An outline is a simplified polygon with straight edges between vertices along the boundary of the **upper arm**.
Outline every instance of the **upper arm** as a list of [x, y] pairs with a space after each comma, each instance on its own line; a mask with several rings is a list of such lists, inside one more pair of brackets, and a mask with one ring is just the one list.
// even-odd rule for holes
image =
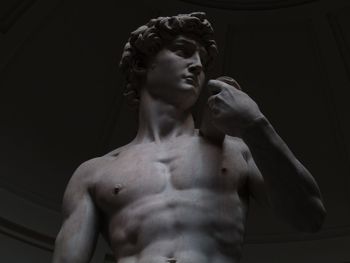
[[94, 203], [89, 192], [89, 186], [91, 179], [91, 171], [89, 163], [84, 163], [75, 172], [69, 182], [66, 189], [63, 200], [63, 223], [60, 231], [56, 239], [54, 258], [53, 262], [62, 262], [67, 259], [70, 262], [88, 262], [92, 255], [98, 234], [98, 213]]
[[[246, 158], [248, 166], [248, 186], [251, 196], [260, 203], [270, 205], [278, 216], [298, 229], [302, 231], [313, 232], [320, 228], [324, 219], [326, 213], [322, 203], [318, 187], [312, 176], [300, 162], [296, 160], [295, 170], [298, 172], [293, 173], [293, 177], [298, 177], [299, 181], [286, 181], [282, 176], [278, 176], [276, 180], [271, 180], [276, 178], [269, 177], [265, 180], [258, 168], [247, 145]], [[299, 190], [301, 189], [307, 193], [305, 193]], [[265, 181], [269, 178], [269, 182]]]
[[259, 204], [266, 205], [270, 205], [270, 204], [264, 179], [260, 171], [255, 162], [249, 149], [245, 144], [243, 147], [243, 153], [247, 163], [248, 174], [248, 178], [247, 180], [249, 193]]

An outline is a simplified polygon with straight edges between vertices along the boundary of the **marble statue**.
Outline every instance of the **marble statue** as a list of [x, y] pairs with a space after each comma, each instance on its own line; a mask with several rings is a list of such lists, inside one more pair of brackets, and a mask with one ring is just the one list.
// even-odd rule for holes
[[[235, 80], [226, 76], [206, 81], [206, 74], [217, 53], [217, 46], [213, 36], [213, 29], [203, 12], [167, 17], [160, 17], [153, 19], [133, 32], [125, 46], [119, 67], [125, 75], [127, 84], [125, 94], [131, 105], [139, 111], [139, 123], [137, 135], [131, 142], [103, 156], [89, 160], [80, 165], [68, 183], [63, 200], [63, 223], [56, 240], [53, 263], [84, 263], [91, 259], [100, 232], [112, 249], [117, 263], [238, 263], [241, 256], [250, 197], [269, 205], [281, 219], [287, 221], [300, 231], [315, 232], [321, 228], [326, 213], [318, 186], [311, 174], [296, 158], [252, 99], [241, 88]], [[203, 89], [209, 89], [210, 93], [200, 130], [195, 128], [191, 110]]]

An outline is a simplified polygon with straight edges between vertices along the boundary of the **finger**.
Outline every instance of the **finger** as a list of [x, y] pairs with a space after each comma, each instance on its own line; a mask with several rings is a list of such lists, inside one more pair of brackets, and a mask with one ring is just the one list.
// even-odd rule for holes
[[222, 98], [220, 94], [216, 94], [218, 95], [213, 95], [208, 98], [207, 103], [207, 104], [209, 108], [212, 112], [221, 108], [222, 106]]
[[219, 114], [219, 107], [218, 109], [216, 98], [217, 100], [217, 95], [213, 96], [211, 96], [208, 100], [208, 108], [210, 109], [209, 112], [211, 115], [213, 117]]
[[237, 81], [230, 77], [226, 76], [221, 76], [218, 78], [216, 79], [219, 80], [228, 84], [240, 90], [242, 90], [241, 86], [239, 85]]
[[207, 103], [209, 107], [209, 108], [213, 108], [213, 107], [215, 104], [215, 100], [217, 95], [213, 95], [209, 97], [207, 101]]
[[221, 92], [226, 84], [221, 81], [217, 80], [209, 80], [207, 85], [210, 93], [210, 95], [215, 95]]

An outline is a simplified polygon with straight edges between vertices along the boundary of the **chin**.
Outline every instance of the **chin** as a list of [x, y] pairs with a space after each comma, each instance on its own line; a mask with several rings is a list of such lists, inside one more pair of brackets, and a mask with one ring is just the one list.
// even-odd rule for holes
[[191, 94], [194, 96], [198, 97], [199, 96], [200, 88], [197, 86], [189, 84], [184, 84], [186, 85], [182, 85], [181, 88], [182, 91], [186, 92], [187, 97], [188, 96], [191, 96]]
[[181, 85], [176, 88], [176, 92], [173, 92], [172, 96], [170, 97], [169, 98], [169, 102], [175, 106], [177, 108], [184, 110], [188, 110], [195, 105], [195, 104], [199, 97], [200, 93], [200, 88], [196, 86], [189, 84], [183, 84], [185, 85]]

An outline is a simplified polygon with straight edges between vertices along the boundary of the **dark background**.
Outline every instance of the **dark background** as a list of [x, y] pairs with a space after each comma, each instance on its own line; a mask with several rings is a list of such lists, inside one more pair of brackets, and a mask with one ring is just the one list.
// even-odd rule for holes
[[[320, 186], [328, 213], [323, 229], [317, 234], [306, 234], [297, 232], [275, 218], [272, 212], [253, 203], [249, 219], [243, 263], [325, 262], [334, 263], [350, 262], [350, 161], [350, 123], [348, 115], [350, 108], [350, 2], [330, 0], [256, 0], [121, 1], [113, 0], [92, 1], [74, 0], [1, 0], [0, 5], [0, 217], [0, 261], [8, 263], [17, 262], [50, 262], [54, 240], [61, 223], [60, 207], [63, 192], [70, 177], [78, 165], [85, 160], [101, 155], [131, 140], [136, 132], [136, 113], [128, 109], [122, 95], [124, 81], [118, 70], [118, 62], [129, 33], [153, 17], [173, 15], [195, 11], [205, 11], [215, 30], [220, 54], [211, 76], [229, 75], [235, 78], [247, 93], [251, 95], [296, 155], [313, 174]], [[99, 241], [93, 262], [113, 262], [111, 255], [103, 240]]]

